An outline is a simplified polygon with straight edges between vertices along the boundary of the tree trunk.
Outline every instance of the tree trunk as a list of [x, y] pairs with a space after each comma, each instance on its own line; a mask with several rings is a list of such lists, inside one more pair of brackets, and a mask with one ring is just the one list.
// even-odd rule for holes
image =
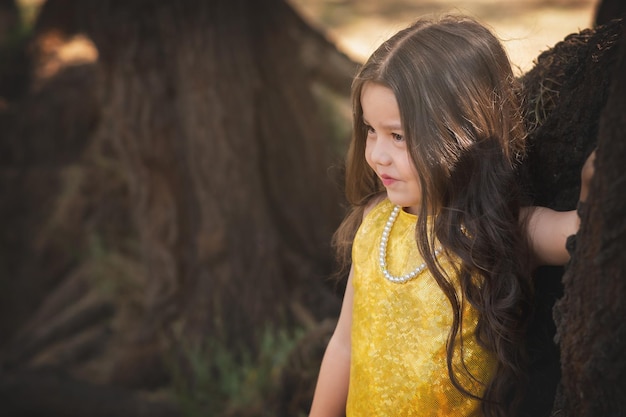
[[[11, 295], [23, 297], [22, 305], [7, 306], [7, 318], [22, 313], [3, 338], [0, 358], [8, 372], [0, 377], [0, 398], [11, 396], [11, 381], [18, 379], [20, 391], [36, 384], [36, 377], [21, 371], [44, 366], [61, 369], [82, 381], [132, 389], [150, 389], [172, 384], [173, 373], [181, 371], [193, 383], [196, 371], [190, 352], [197, 348], [211, 359], [215, 346], [243, 353], [258, 350], [260, 337], [275, 328], [314, 325], [320, 318], [337, 315], [340, 303], [333, 287], [324, 281], [333, 267], [329, 239], [340, 218], [339, 171], [328, 168], [341, 165], [313, 90], [319, 84], [344, 95], [355, 65], [306, 24], [282, 0], [184, 1], [177, 2], [48, 0], [43, 7], [31, 48], [35, 52], [30, 91], [15, 105], [2, 146], [12, 149], [10, 162], [21, 179], [7, 193], [2, 205], [17, 218], [15, 199], [37, 198], [15, 226], [15, 234], [25, 231], [22, 254], [12, 275], [23, 285]], [[33, 404], [12, 402], [14, 415], [27, 412]], [[58, 396], [66, 398], [73, 384], [62, 384]], [[331, 58], [328, 66], [321, 65], [316, 55]], [[86, 390], [84, 396], [97, 395], [95, 390]]]
[[291, 36], [295, 16], [282, 1], [224, 1], [204, 2], [191, 0], [176, 3], [130, 2], [88, 2], [79, 6], [88, 17], [87, 30], [99, 50], [102, 73], [102, 114], [93, 142], [110, 148], [119, 156], [127, 183], [140, 260], [150, 283], [145, 300], [145, 314], [137, 334], [155, 335], [164, 325], [173, 323], [189, 337], [251, 342], [266, 323], [287, 318], [289, 301], [305, 299], [298, 291], [328, 273], [331, 264], [328, 240], [338, 218], [337, 193], [326, 171], [331, 162], [327, 131], [311, 92], [311, 80], [302, 63], [296, 39]]

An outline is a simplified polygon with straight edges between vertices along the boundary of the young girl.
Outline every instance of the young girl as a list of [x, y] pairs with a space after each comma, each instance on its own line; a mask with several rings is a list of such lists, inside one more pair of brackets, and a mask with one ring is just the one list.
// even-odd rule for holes
[[353, 207], [334, 238], [340, 254], [351, 266], [341, 314], [323, 360], [310, 417], [349, 416], [514, 416], [516, 385], [523, 377], [525, 328], [532, 296], [530, 274], [533, 264], [563, 264], [568, 258], [564, 240], [579, 228], [576, 211], [559, 213], [545, 208], [521, 208], [515, 171], [524, 151], [524, 133], [511, 67], [502, 45], [489, 30], [469, 18], [447, 16], [439, 20], [421, 20], [384, 42], [362, 67], [353, 84], [354, 135], [348, 157], [346, 194]]

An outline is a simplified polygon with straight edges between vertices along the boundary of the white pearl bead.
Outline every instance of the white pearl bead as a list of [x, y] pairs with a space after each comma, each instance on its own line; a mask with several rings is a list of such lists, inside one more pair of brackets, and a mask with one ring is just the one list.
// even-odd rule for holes
[[[411, 272], [401, 276], [392, 275], [387, 269], [387, 264], [386, 260], [387, 256], [387, 247], [389, 235], [398, 215], [400, 210], [400, 206], [394, 206], [386, 223], [381, 236], [379, 251], [379, 265], [385, 278], [391, 282], [398, 283], [404, 283], [414, 278], [426, 269], [427, 267], [425, 262], [421, 264]], [[441, 248], [437, 248], [434, 253], [435, 257], [437, 257], [441, 251]]]

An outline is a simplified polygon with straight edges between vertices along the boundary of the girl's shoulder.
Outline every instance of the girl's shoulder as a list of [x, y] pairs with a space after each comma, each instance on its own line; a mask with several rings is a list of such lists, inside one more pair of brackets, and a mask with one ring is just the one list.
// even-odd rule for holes
[[392, 204], [388, 199], [386, 193], [382, 193], [373, 197], [366, 205], [364, 209], [363, 216], [363, 220], [373, 211], [377, 211], [387, 206]]

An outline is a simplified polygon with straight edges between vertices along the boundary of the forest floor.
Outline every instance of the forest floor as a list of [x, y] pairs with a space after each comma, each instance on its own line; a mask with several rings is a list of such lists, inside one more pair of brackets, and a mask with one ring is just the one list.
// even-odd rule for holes
[[420, 16], [428, 14], [439, 14], [447, 12], [468, 14], [491, 27], [502, 40], [510, 56], [512, 62], [520, 74], [532, 68], [533, 62], [541, 52], [550, 48], [570, 34], [592, 26], [597, 0], [478, 0], [470, 1], [436, 0], [288, 0], [309, 22], [326, 33], [329, 38], [336, 43], [341, 50], [357, 61], [362, 61], [384, 40]]

